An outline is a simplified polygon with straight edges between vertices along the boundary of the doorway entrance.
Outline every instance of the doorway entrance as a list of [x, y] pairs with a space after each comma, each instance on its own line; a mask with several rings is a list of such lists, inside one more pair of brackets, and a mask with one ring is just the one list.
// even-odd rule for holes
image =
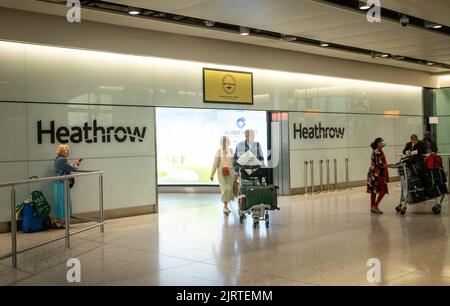
[[162, 192], [165, 188], [160, 187], [170, 187], [171, 192], [177, 191], [184, 192], [191, 190], [206, 191], [212, 187], [217, 190], [218, 183], [216, 178], [210, 182], [210, 174], [216, 152], [219, 148], [220, 138], [224, 135], [230, 138], [230, 147], [234, 152], [237, 144], [245, 139], [245, 131], [252, 128], [255, 132], [255, 140], [260, 143], [267, 165], [268, 139], [268, 116], [266, 111], [211, 109], [177, 108], [156, 108], [156, 123], [158, 186]]

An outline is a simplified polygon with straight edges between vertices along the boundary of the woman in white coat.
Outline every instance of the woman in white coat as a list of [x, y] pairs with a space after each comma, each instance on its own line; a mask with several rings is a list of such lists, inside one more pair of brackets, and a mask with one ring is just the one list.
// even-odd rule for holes
[[228, 206], [228, 202], [235, 199], [233, 188], [235, 177], [235, 173], [233, 169], [233, 153], [230, 147], [230, 143], [228, 137], [222, 136], [220, 140], [220, 147], [217, 151], [215, 157], [212, 169], [210, 178], [212, 182], [216, 170], [218, 170], [218, 177], [221, 193], [221, 199], [224, 204], [223, 211], [226, 216], [231, 212]]

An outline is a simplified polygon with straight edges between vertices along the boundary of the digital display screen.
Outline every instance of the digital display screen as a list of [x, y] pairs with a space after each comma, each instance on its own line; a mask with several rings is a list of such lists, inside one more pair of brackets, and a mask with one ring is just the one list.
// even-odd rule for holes
[[159, 185], [218, 185], [216, 174], [212, 183], [209, 179], [215, 155], [220, 146], [220, 138], [225, 135], [230, 138], [230, 147], [234, 153], [238, 143], [245, 140], [245, 130], [252, 129], [255, 133], [255, 141], [259, 142], [266, 162], [267, 160], [267, 120], [265, 111], [222, 110], [208, 109], [164, 108], [156, 108], [157, 161]]

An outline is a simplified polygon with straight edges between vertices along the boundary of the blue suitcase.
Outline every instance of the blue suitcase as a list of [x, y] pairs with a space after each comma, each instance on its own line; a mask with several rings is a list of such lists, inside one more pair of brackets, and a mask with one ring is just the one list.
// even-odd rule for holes
[[23, 210], [22, 223], [22, 232], [27, 233], [35, 232], [44, 230], [45, 228], [45, 219], [35, 216], [35, 211], [33, 202], [29, 202], [24, 204]]

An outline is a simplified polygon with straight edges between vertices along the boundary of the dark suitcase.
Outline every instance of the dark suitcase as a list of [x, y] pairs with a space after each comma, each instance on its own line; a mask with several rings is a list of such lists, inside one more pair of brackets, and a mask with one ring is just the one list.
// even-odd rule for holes
[[441, 169], [432, 169], [434, 170], [429, 170], [429, 176], [432, 185], [442, 183], [446, 183], [446, 177], [445, 172]]
[[431, 187], [427, 189], [426, 188], [426, 193], [427, 197], [432, 198], [441, 196], [448, 193], [447, 185], [444, 183], [437, 183]]
[[446, 184], [445, 183], [441, 183], [437, 185], [436, 186], [436, 187], [439, 191], [440, 195], [448, 194], [448, 189]]
[[432, 169], [426, 172], [426, 180], [427, 182], [425, 186], [426, 192], [426, 196], [430, 198], [438, 197], [442, 195], [447, 194], [448, 192], [446, 184], [447, 180], [445, 174], [445, 172], [441, 169]]
[[262, 204], [270, 205], [271, 209], [276, 209], [277, 205], [277, 187], [273, 185], [269, 185], [265, 186], [243, 186], [241, 191], [245, 196], [242, 205], [242, 210], [249, 210], [252, 206]]
[[436, 185], [426, 190], [426, 196], [429, 198], [433, 198], [441, 196], [448, 193], [447, 186], [444, 184], [438, 184], [440, 185]]
[[408, 202], [411, 203], [417, 203], [422, 202], [426, 200], [425, 189], [422, 184], [422, 182], [420, 178], [411, 178], [408, 182]]
[[406, 164], [406, 166], [409, 170], [412, 176], [420, 176], [426, 171], [425, 162], [423, 157], [419, 155], [411, 155], [413, 156], [408, 156], [401, 159], [401, 162]]
[[426, 193], [426, 197], [430, 198], [434, 198], [440, 196], [440, 189], [435, 186], [431, 186], [433, 187], [426, 188], [425, 193]]

